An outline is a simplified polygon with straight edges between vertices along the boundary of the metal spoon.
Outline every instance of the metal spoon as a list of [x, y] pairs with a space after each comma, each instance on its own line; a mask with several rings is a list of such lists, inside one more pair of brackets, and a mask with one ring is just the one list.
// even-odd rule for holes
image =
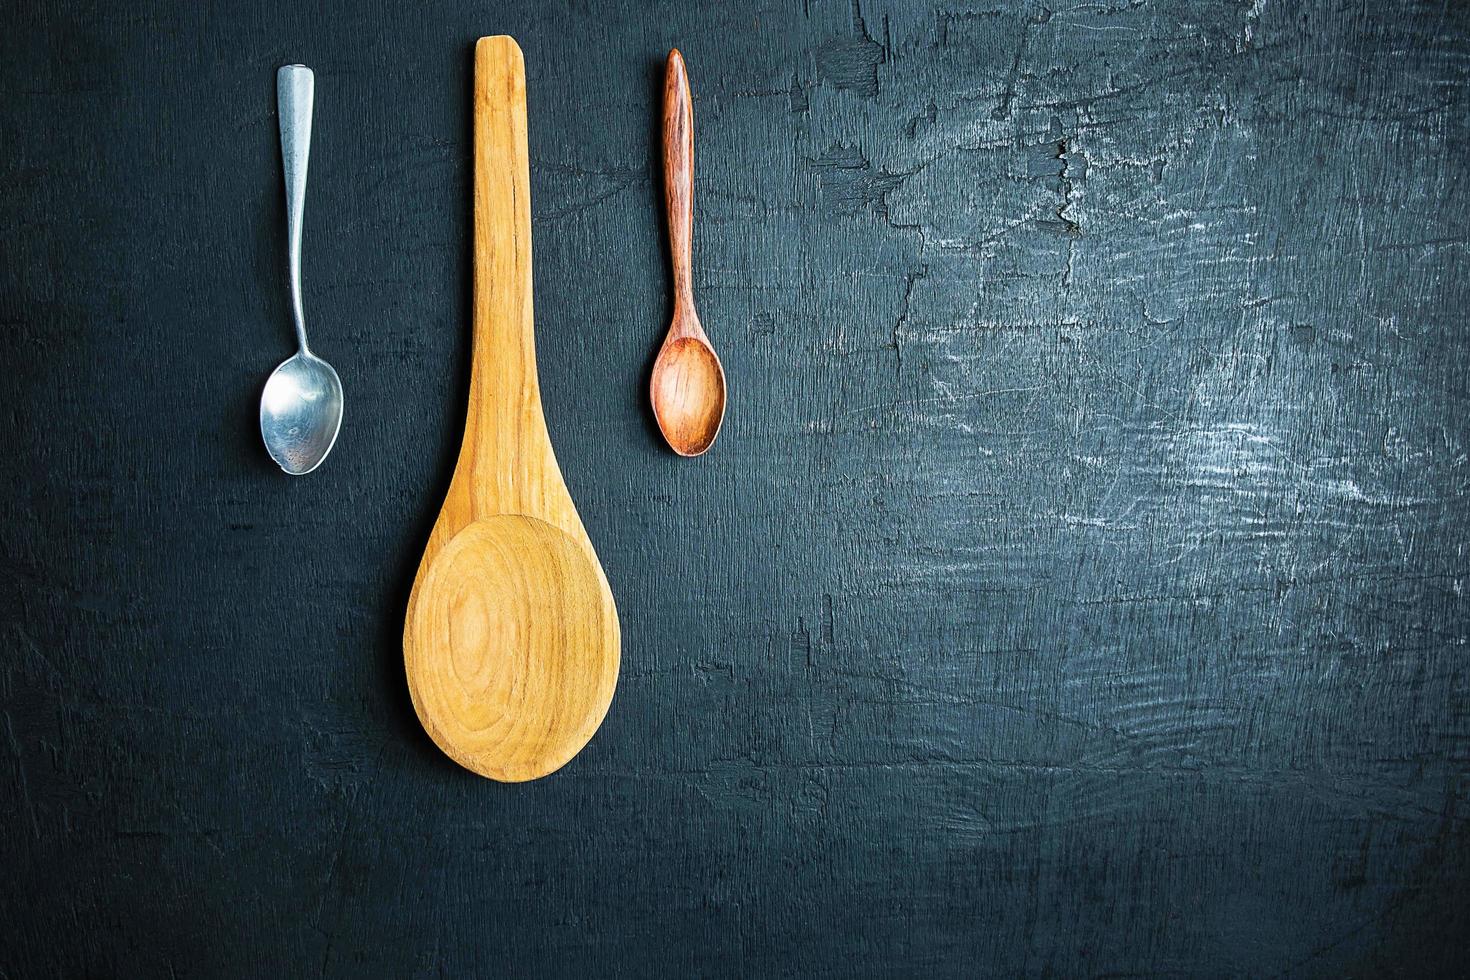
[[688, 78], [680, 51], [674, 49], [668, 54], [663, 113], [665, 196], [673, 272], [674, 312], [666, 338], [654, 365], [650, 383], [650, 397], [657, 423], [669, 446], [681, 456], [698, 456], [709, 449], [719, 432], [726, 406], [726, 384], [722, 365], [701, 325], [695, 309], [691, 280], [692, 193], [693, 183], [692, 109]]
[[302, 227], [314, 97], [314, 77], [311, 69], [299, 64], [279, 68], [277, 76], [279, 125], [286, 190], [290, 292], [299, 352], [278, 366], [267, 381], [260, 403], [260, 429], [267, 451], [288, 475], [302, 475], [316, 469], [332, 449], [340, 428], [344, 398], [341, 382], [333, 367], [310, 352], [305, 328], [300, 271]]

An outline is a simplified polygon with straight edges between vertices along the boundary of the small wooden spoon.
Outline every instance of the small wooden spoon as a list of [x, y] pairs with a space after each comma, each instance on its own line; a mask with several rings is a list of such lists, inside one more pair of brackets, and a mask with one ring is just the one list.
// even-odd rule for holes
[[674, 312], [665, 341], [655, 362], [650, 382], [650, 399], [661, 432], [673, 451], [683, 456], [698, 456], [709, 449], [719, 432], [726, 406], [726, 382], [721, 362], [709, 342], [696, 313], [691, 282], [692, 187], [693, 177], [692, 112], [689, 83], [681, 53], [673, 48], [667, 60], [663, 116], [665, 196], [673, 274]]
[[530, 195], [524, 62], [512, 37], [480, 38], [475, 49], [474, 112], [474, 263], [471, 391], [461, 455], [412, 590], [404, 630], [405, 665], [412, 701], [426, 731], [446, 754], [475, 773], [506, 782], [534, 779], [562, 767], [591, 739], [609, 708], [620, 663], [620, 631], [611, 591], [558, 468], [546, 428], [537, 379], [533, 329]]

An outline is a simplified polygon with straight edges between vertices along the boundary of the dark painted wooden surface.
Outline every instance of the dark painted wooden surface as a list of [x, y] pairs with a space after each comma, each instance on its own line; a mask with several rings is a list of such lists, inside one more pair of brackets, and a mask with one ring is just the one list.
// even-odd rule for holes
[[[0, 352], [5, 376], [0, 783], [0, 975], [221, 976], [1227, 974], [1447, 973], [1458, 969], [1470, 923], [1470, 715], [1466, 578], [1470, 12], [1457, 2], [968, 2], [218, 4], [6, 3], [0, 35]], [[568, 769], [530, 786], [484, 783], [441, 758], [418, 729], [402, 684], [399, 636], [409, 579], [448, 478], [466, 388], [469, 64], [473, 38], [502, 31], [519, 37], [529, 68], [540, 353], [548, 417], [561, 462], [617, 596], [625, 634], [622, 684], [603, 731]], [[642, 394], [668, 311], [657, 185], [657, 98], [666, 49], [688, 56], [696, 100], [699, 309], [729, 371], [732, 407], [716, 450], [693, 463], [662, 450]], [[273, 70], [294, 60], [317, 69], [317, 121], [307, 214], [306, 295], [314, 345], [339, 368], [348, 392], [347, 426], [324, 469], [298, 481], [273, 470], [254, 430], [260, 383], [289, 349]]]

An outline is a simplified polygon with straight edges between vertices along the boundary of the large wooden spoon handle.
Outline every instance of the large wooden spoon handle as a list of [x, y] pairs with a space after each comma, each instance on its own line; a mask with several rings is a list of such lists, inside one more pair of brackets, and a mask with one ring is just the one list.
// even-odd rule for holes
[[448, 507], [462, 500], [471, 504], [473, 513], [458, 513], [464, 520], [490, 513], [516, 513], [541, 517], [561, 526], [580, 527], [560, 476], [545, 425], [537, 379], [532, 293], [532, 246], [525, 68], [521, 49], [511, 37], [480, 38], [475, 48], [473, 206], [473, 334], [471, 384], [464, 443]]
[[[474, 90], [473, 249], [474, 272], [473, 281], [474, 365], [478, 380], [496, 381], [497, 392], [524, 390], [523, 379], [535, 388], [529, 162], [524, 61], [518, 45], [508, 36], [482, 38], [476, 46]], [[507, 376], [485, 377], [486, 369], [496, 375], [509, 368], [525, 375], [524, 379]]]
[[663, 131], [665, 194], [676, 307], [684, 307], [679, 312], [692, 311], [691, 258], [693, 161], [692, 107], [689, 83], [682, 56], [676, 48], [668, 54], [664, 94]]

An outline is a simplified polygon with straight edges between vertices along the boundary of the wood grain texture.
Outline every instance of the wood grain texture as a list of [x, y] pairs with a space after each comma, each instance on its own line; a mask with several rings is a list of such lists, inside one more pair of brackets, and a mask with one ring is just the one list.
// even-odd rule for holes
[[620, 630], [609, 586], [561, 476], [546, 428], [537, 379], [533, 308], [530, 193], [524, 60], [519, 46], [508, 36], [482, 37], [475, 47], [474, 116], [474, 333], [470, 390], [463, 448], [409, 600], [403, 643], [409, 691], [419, 718], [437, 745], [464, 767], [496, 780], [518, 782], [545, 776], [566, 764], [591, 739], [609, 708], [619, 669]]
[[[379, 3], [73, 3], [10, 5], [0, 33], [0, 359], [4, 391], [0, 556], [0, 972], [10, 977], [524, 977], [1456, 976], [1470, 931], [1470, 597], [1464, 575], [1469, 481], [1470, 9], [1458, 3], [771, 0], [767, 3]], [[493, 784], [454, 765], [424, 736], [403, 684], [403, 608], [461, 447], [472, 344], [472, 42], [512, 33], [527, 52], [538, 379], [560, 468], [615, 593], [625, 641], [614, 709], [575, 762], [544, 781]], [[273, 71], [294, 61], [317, 72], [305, 287], [314, 347], [341, 372], [349, 419], [327, 467], [303, 481], [284, 478], [261, 450], [255, 417], [261, 379], [289, 343]], [[692, 464], [669, 453], [646, 409], [649, 363], [670, 316], [659, 115], [667, 51], [688, 56], [698, 128], [693, 284], [735, 398], [716, 449]]]
[[662, 103], [663, 183], [671, 262], [672, 288], [676, 315], [681, 308], [691, 310], [694, 306], [691, 265], [692, 243], [694, 163], [692, 96], [686, 66], [678, 49], [672, 49], [667, 57]]
[[670, 447], [681, 456], [698, 456], [709, 450], [718, 435], [725, 414], [727, 394], [724, 369], [698, 318], [693, 294], [691, 265], [694, 165], [692, 99], [686, 67], [679, 51], [673, 48], [667, 58], [662, 111], [665, 216], [668, 226], [672, 279], [673, 318], [652, 369], [649, 386], [650, 403], [661, 433]]

